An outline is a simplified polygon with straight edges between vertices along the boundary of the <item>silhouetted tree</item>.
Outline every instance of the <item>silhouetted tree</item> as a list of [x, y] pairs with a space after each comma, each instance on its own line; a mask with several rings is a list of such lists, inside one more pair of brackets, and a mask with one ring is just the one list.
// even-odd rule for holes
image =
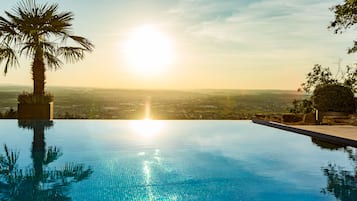
[[352, 92], [357, 92], [357, 65], [354, 67], [350, 66], [346, 66], [346, 68], [344, 72], [339, 76], [335, 75], [333, 75], [329, 67], [323, 67], [319, 64], [315, 64], [311, 72], [309, 72], [306, 76], [306, 82], [305, 82], [301, 84], [302, 90], [303, 90], [308, 93], [309, 93], [314, 90], [317, 86], [338, 84], [350, 88]]
[[33, 168], [20, 169], [17, 164], [19, 153], [9, 150], [6, 145], [4, 146], [5, 152], [4, 156], [0, 155], [0, 200], [33, 201], [71, 200], [67, 192], [68, 188], [65, 188], [72, 183], [81, 181], [88, 178], [92, 173], [91, 168], [85, 168], [83, 164], [78, 164], [72, 163], [66, 164], [62, 169], [52, 168], [47, 168], [48, 165], [59, 158], [63, 153], [56, 147], [46, 147], [44, 131], [53, 125], [51, 121], [19, 121], [19, 126], [25, 128], [34, 130], [34, 136], [32, 144], [31, 156], [33, 161]]
[[[11, 12], [5, 11], [7, 19], [0, 16], [0, 62], [5, 61], [4, 73], [6, 74], [9, 67], [17, 64], [20, 56], [26, 56], [33, 59], [32, 64], [32, 76], [34, 83], [33, 93], [36, 95], [44, 95], [45, 77], [46, 63], [48, 68], [57, 69], [63, 64], [59, 57], [61, 57], [70, 62], [74, 62], [84, 58], [84, 52], [93, 50], [93, 45], [90, 41], [83, 37], [71, 34], [72, 21], [74, 16], [72, 12], [58, 12], [58, 4], [45, 4], [43, 5], [37, 4], [35, 0], [23, 0]], [[80, 46], [66, 46], [66, 42], [70, 39]]]
[[327, 177], [327, 182], [326, 187], [320, 191], [325, 194], [330, 194], [336, 197], [336, 199], [343, 201], [353, 201], [357, 200], [357, 156], [356, 149], [347, 146], [342, 144], [335, 144], [315, 138], [312, 138], [312, 142], [318, 146], [323, 149], [327, 149], [331, 151], [342, 150], [348, 154], [348, 157], [351, 161], [353, 165], [352, 169], [348, 170], [345, 168], [329, 162], [327, 166], [322, 167], [323, 174]]
[[313, 103], [314, 107], [320, 111], [325, 112], [340, 112], [351, 113], [351, 114], [356, 112], [356, 107], [355, 102], [354, 95], [350, 88], [336, 84], [333, 84], [329, 85], [323, 85], [319, 86], [315, 89], [311, 98]]
[[[311, 69], [313, 70], [306, 75], [306, 81], [300, 85], [302, 86], [297, 90], [300, 91], [304, 90], [307, 94], [311, 94], [311, 91], [315, 95], [317, 91], [321, 89], [328, 88], [327, 93], [334, 93], [334, 95], [330, 96], [332, 98], [328, 98], [320, 99], [330, 105], [336, 105], [336, 101], [345, 104], [346, 100], [343, 92], [347, 91], [350, 95], [346, 108], [352, 108], [351, 111], [355, 112], [355, 104], [353, 98], [353, 93], [357, 93], [357, 64], [354, 68], [350, 66], [346, 66], [346, 70], [339, 76], [332, 74], [330, 68], [326, 67], [317, 64]], [[308, 99], [300, 100], [293, 100], [293, 108], [289, 111], [294, 112], [307, 112], [312, 111], [313, 107], [317, 108], [316, 107], [316, 101], [314, 102], [313, 97]], [[345, 90], [339, 90], [329, 91], [329, 89], [336, 88], [337, 85], [339, 88], [343, 88]], [[342, 110], [338, 109], [334, 111]], [[335, 106], [340, 107], [341, 106]]]
[[305, 114], [310, 113], [314, 110], [313, 105], [311, 100], [306, 99], [300, 100], [296, 100], [296, 99], [292, 102], [293, 106], [290, 110], [291, 113], [303, 113]]
[[[344, 3], [342, 4], [337, 5], [333, 6], [330, 10], [334, 12], [335, 16], [335, 19], [330, 23], [329, 28], [334, 30], [335, 33], [342, 33], [346, 30], [349, 29], [354, 26], [357, 22], [357, 1], [353, 0], [344, 0]], [[354, 41], [354, 43], [353, 47], [349, 48], [348, 51], [349, 54], [357, 51], [357, 41]]]
[[306, 82], [305, 82], [301, 84], [302, 88], [305, 92], [309, 93], [316, 88], [316, 86], [332, 84], [337, 84], [338, 82], [338, 80], [333, 77], [332, 73], [328, 67], [324, 68], [320, 65], [319, 64], [315, 64], [311, 72], [309, 72], [306, 76]]
[[322, 189], [322, 192], [326, 194], [332, 194], [338, 199], [342, 201], [353, 201], [357, 200], [357, 170], [356, 155], [350, 148], [345, 148], [345, 151], [349, 153], [349, 157], [353, 162], [354, 166], [353, 170], [347, 170], [334, 164], [329, 163], [327, 167], [322, 168], [324, 174], [327, 178], [327, 187]]

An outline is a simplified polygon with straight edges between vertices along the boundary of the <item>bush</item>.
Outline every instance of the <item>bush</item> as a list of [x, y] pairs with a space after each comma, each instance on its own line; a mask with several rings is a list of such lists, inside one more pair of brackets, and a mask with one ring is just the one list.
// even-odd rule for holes
[[19, 103], [28, 104], [47, 104], [53, 101], [53, 95], [47, 93], [44, 95], [36, 95], [31, 93], [25, 92], [24, 92], [18, 96], [18, 101]]
[[293, 104], [293, 108], [290, 108], [290, 112], [293, 113], [301, 113], [305, 114], [310, 113], [313, 111], [313, 105], [311, 101], [306, 99], [302, 99], [304, 100], [294, 100], [292, 104]]
[[343, 86], [336, 84], [331, 84], [329, 85], [321, 85], [317, 87], [316, 88], [313, 93], [312, 97], [312, 101], [314, 105], [314, 107], [320, 111], [325, 112], [336, 112], [355, 113], [356, 109], [355, 101], [354, 99], [354, 95], [351, 89], [351, 88]]
[[11, 108], [5, 112], [2, 118], [7, 119], [16, 119], [18, 115], [17, 116], [17, 111], [16, 111], [12, 108]]

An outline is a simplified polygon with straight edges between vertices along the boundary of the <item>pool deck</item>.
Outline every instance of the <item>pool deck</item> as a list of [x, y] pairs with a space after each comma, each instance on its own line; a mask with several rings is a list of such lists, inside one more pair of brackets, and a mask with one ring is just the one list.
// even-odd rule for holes
[[357, 126], [341, 125], [335, 125], [331, 126], [327, 125], [288, 125], [256, 119], [252, 122], [259, 124], [276, 128], [289, 131], [294, 132], [305, 135], [318, 138], [332, 143], [344, 144], [344, 145], [357, 147]]
[[345, 125], [294, 125], [290, 127], [292, 127], [310, 131], [312, 131], [325, 134], [339, 137], [357, 141], [357, 126]]

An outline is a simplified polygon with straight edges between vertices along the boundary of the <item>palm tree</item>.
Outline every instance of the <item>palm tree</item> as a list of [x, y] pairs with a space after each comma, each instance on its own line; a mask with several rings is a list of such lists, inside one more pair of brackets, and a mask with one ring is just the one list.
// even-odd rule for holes
[[[10, 66], [18, 65], [19, 57], [26, 56], [32, 59], [32, 78], [34, 83], [33, 94], [41, 96], [45, 94], [45, 75], [46, 67], [50, 69], [58, 69], [63, 64], [62, 59], [68, 62], [74, 62], [84, 58], [84, 53], [88, 51], [92, 51], [94, 46], [89, 40], [83, 37], [71, 34], [72, 21], [74, 16], [72, 12], [58, 12], [58, 4], [37, 4], [35, 0], [23, 0], [10, 12], [5, 11], [7, 18], [0, 17], [0, 62], [5, 62], [4, 74], [6, 75]], [[67, 45], [69, 43], [72, 45]]]
[[48, 146], [46, 149], [45, 134], [45, 130], [50, 128], [53, 126], [53, 122], [48, 120], [36, 121], [26, 121], [22, 120], [18, 122], [18, 126], [22, 128], [33, 130], [33, 139], [31, 152], [32, 166], [27, 166], [27, 168], [22, 168], [18, 166], [19, 153], [11, 150], [4, 144], [5, 155], [0, 154], [0, 200], [32, 201], [39, 200], [43, 201], [58, 200], [64, 201], [71, 200], [68, 190], [69, 191], [71, 184], [80, 182], [89, 178], [93, 172], [92, 167], [87, 167], [83, 164], [73, 162], [64, 164], [64, 167], [49, 168], [49, 164], [55, 161], [62, 156], [62, 151], [55, 146]]

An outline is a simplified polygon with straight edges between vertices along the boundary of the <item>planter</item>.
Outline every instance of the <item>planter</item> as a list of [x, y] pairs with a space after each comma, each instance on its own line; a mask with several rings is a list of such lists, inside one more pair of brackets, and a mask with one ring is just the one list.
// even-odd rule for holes
[[33, 119], [42, 120], [52, 120], [53, 118], [53, 102], [50, 102], [46, 104], [40, 104], [22, 103], [18, 103], [18, 119], [25, 120], [35, 120]]
[[295, 123], [303, 121], [303, 115], [299, 114], [283, 114], [282, 117], [284, 123]]
[[320, 124], [321, 124], [323, 120], [323, 118], [327, 116], [330, 117], [343, 117], [349, 114], [342, 112], [326, 112], [318, 111], [317, 109], [316, 114], [316, 119], [319, 125]]
[[323, 112], [323, 114], [321, 115], [326, 116], [334, 116], [339, 117], [344, 116], [348, 116], [348, 113], [342, 112]]
[[313, 125], [317, 123], [316, 116], [316, 114], [314, 113], [306, 113], [308, 114], [304, 114], [303, 117], [303, 123], [306, 124], [313, 124]]

